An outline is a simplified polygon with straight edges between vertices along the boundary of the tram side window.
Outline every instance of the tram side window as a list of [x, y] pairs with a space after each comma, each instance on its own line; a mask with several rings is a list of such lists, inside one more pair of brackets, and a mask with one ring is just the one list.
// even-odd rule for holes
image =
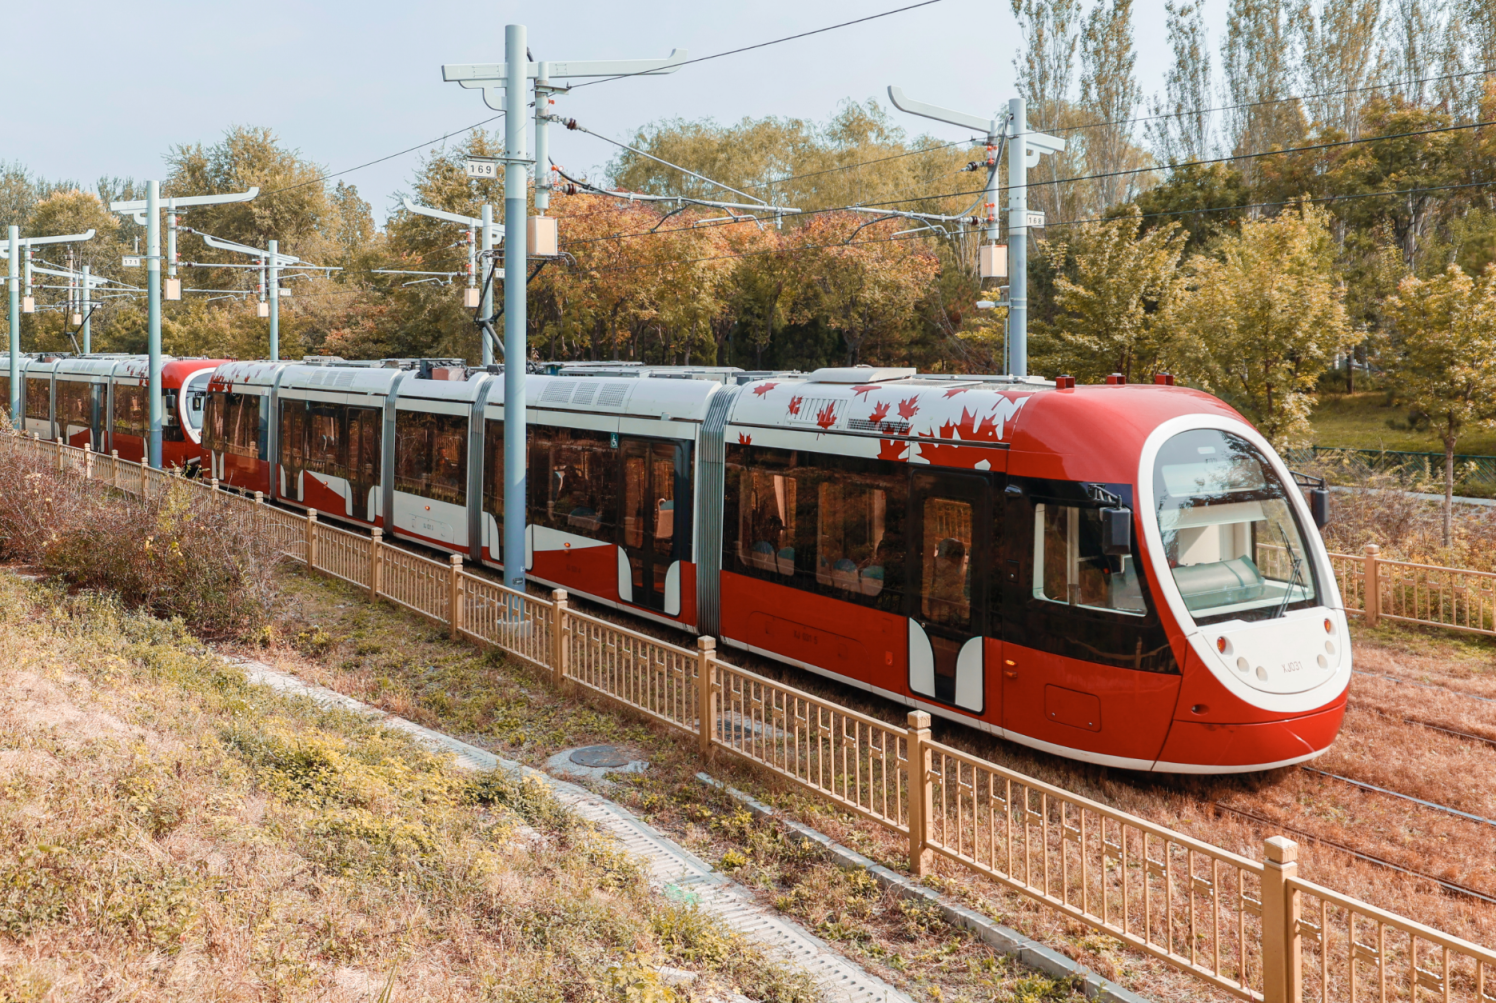
[[464, 416], [401, 410], [396, 415], [396, 454], [395, 489], [452, 504], [466, 504], [468, 418]]
[[610, 433], [534, 425], [529, 450], [527, 480], [529, 484], [531, 523], [598, 540], [616, 543], [619, 460]]
[[930, 496], [924, 503], [921, 548], [921, 587], [919, 602], [921, 616], [933, 622], [964, 630], [971, 625], [972, 593], [973, 505], [968, 501]]
[[907, 553], [906, 520], [909, 493], [907, 470], [885, 461], [735, 445], [728, 448], [725, 476], [723, 565], [726, 570], [902, 615]]
[[221, 392], [214, 392], [206, 395], [204, 403], [201, 439], [203, 449], [211, 451], [223, 451], [226, 445], [224, 432], [226, 399], [228, 395]]
[[118, 434], [141, 437], [145, 437], [148, 433], [147, 389], [139, 386], [116, 385], [114, 395], [114, 411], [113, 415], [114, 431]]
[[179, 400], [179, 392], [175, 390], [164, 390], [163, 397], [162, 440], [169, 442], [180, 442], [185, 441], [185, 435], [181, 423], [178, 410]]
[[27, 418], [45, 420], [49, 419], [50, 398], [49, 381], [44, 379], [26, 379], [25, 384], [26, 392], [24, 406], [24, 413]]
[[347, 472], [342, 451], [343, 439], [341, 426], [346, 419], [346, 407], [342, 405], [313, 403], [308, 406], [306, 420], [306, 470], [347, 479]]
[[59, 379], [56, 388], [57, 399], [56, 403], [58, 420], [66, 426], [80, 426], [87, 429], [91, 424], [91, 401], [92, 397], [90, 384], [80, 381]]
[[305, 444], [306, 402], [298, 400], [281, 401], [279, 442], [280, 464], [292, 477], [297, 476], [305, 466]]
[[0, 376], [0, 414], [9, 415], [10, 403], [10, 380], [8, 376]]
[[1139, 614], [1146, 612], [1141, 586], [1132, 555], [1110, 556], [1103, 553], [1100, 509], [1093, 507], [1069, 506], [1051, 503], [1039, 503], [1034, 506], [1034, 569], [1033, 594], [1035, 598], [1077, 606]]
[[503, 517], [504, 481], [504, 425], [502, 421], [489, 419], [485, 421], [483, 505], [484, 510], [494, 514], [502, 524]]
[[348, 478], [351, 482], [363, 485], [374, 485], [380, 483], [382, 429], [383, 419], [382, 410], [373, 408], [347, 407], [347, 432], [344, 459]]

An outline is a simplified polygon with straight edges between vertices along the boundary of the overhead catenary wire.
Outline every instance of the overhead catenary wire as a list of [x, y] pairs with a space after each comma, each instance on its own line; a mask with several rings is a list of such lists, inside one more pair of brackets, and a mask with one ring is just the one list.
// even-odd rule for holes
[[[922, 0], [920, 2], [855, 19], [783, 37], [672, 64], [672, 68], [677, 68], [751, 51], [860, 24], [931, 5], [942, 0]], [[571, 86], [568, 90], [574, 90], [600, 83], [604, 83], [655, 72], [654, 70], [643, 70], [635, 72], [600, 78]]]
[[[1072, 126], [1047, 125], [1042, 127], [1043, 132], [1071, 132], [1117, 125], [1123, 125], [1208, 114], [1278, 104], [1306, 101], [1317, 98], [1339, 96], [1358, 92], [1391, 89], [1392, 84], [1382, 83], [1307, 94], [1220, 106], [1098, 122]], [[1396, 83], [1423, 83], [1492, 73], [1496, 70], [1488, 68], [1412, 79]]]
[[504, 111], [468, 126], [390, 154], [341, 171], [333, 172], [306, 181], [261, 193], [261, 197], [279, 194], [322, 182], [337, 177], [405, 155], [420, 149], [482, 127], [503, 117]]
[[[1285, 155], [1338, 147], [1459, 131], [1496, 125], [1496, 121], [1482, 121], [1473, 123], [1348, 140], [1217, 158], [1181, 164], [1030, 182], [1027, 187], [1073, 183], [1122, 175], [1152, 172]], [[925, 194], [908, 198], [799, 211], [798, 215], [806, 216], [864, 208], [868, 209], [938, 199], [979, 195], [984, 189]], [[1435, 186], [1425, 189], [1399, 189], [1386, 192], [1339, 196], [1343, 199], [1373, 195], [1407, 194], [1421, 191], [1446, 190], [1481, 186], [1490, 182], [1478, 182], [1465, 185]], [[590, 242], [676, 232], [700, 227], [688, 226], [661, 230], [652, 230], [594, 238], [585, 238], [583, 242]], [[1255, 208], [1289, 203], [1263, 203], [1206, 210], [1199, 209], [1183, 210], [1173, 214], [1207, 211], [1225, 211], [1231, 208]], [[1091, 219], [1066, 221], [1046, 224], [1056, 226], [1104, 220], [1104, 216]], [[674, 196], [649, 196], [658, 200], [674, 199]], [[1328, 201], [1332, 197], [1319, 197], [1309, 201]], [[1009, 186], [1003, 186], [999, 191], [1007, 191]]]

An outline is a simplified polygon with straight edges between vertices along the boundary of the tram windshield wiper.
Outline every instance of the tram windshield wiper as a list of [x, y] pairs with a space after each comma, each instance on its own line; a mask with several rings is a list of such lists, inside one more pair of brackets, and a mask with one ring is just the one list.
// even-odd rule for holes
[[1284, 613], [1293, 596], [1293, 588], [1297, 586], [1302, 588], [1304, 584], [1301, 578], [1302, 559], [1297, 556], [1281, 524], [1274, 524], [1283, 542], [1287, 554], [1292, 564], [1292, 572], [1279, 605], [1274, 614], [1273, 619], [1281, 617]]

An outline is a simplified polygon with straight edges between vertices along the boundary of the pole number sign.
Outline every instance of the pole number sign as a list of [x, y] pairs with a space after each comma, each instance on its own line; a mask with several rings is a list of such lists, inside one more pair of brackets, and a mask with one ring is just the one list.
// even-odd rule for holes
[[497, 178], [498, 163], [494, 161], [474, 160], [466, 160], [465, 165], [466, 176], [473, 178]]

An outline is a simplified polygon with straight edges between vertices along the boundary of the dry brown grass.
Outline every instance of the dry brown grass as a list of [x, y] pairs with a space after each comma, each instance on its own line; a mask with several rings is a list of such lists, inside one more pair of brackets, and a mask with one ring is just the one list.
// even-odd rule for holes
[[1417, 493], [1442, 493], [1442, 486], [1410, 482], [1387, 475], [1332, 478], [1332, 482], [1349, 489], [1332, 493], [1330, 522], [1322, 534], [1330, 551], [1360, 555], [1366, 543], [1378, 544], [1384, 558], [1485, 571], [1496, 570], [1496, 507], [1458, 504], [1453, 507], [1453, 545], [1445, 548], [1442, 537], [1442, 502], [1417, 497]]
[[541, 788], [459, 770], [364, 719], [256, 688], [178, 627], [126, 612], [114, 601], [25, 584], [0, 574], [0, 964], [0, 998], [9, 1001], [115, 1000], [370, 1001], [390, 984], [394, 1000], [604, 1001], [640, 997], [684, 1003], [685, 995], [658, 987], [652, 968], [660, 963], [700, 971], [692, 998], [736, 987], [760, 999], [806, 1000], [806, 986], [691, 909], [659, 898], [613, 845], [559, 807]]
[[76, 472], [60, 473], [40, 455], [0, 448], [0, 557], [22, 562], [55, 574], [75, 587], [115, 593], [129, 605], [164, 618], [179, 618], [202, 638], [240, 637], [261, 629], [273, 619], [276, 601], [273, 573], [282, 556], [265, 539], [244, 531], [229, 509], [195, 486], [175, 478], [170, 489], [147, 500], [119, 493]]

